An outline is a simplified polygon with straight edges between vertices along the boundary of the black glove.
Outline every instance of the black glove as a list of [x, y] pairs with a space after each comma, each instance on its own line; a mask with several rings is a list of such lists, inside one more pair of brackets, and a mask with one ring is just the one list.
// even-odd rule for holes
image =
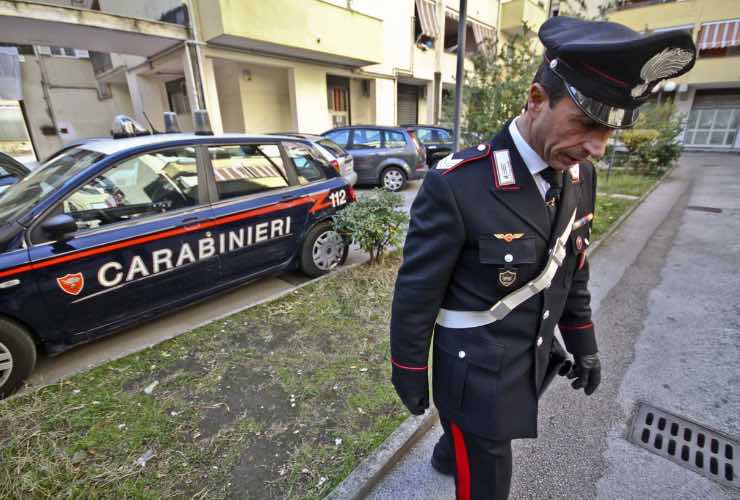
[[575, 379], [572, 384], [573, 389], [584, 388], [586, 395], [591, 395], [599, 385], [601, 380], [601, 366], [598, 354], [589, 354], [591, 355], [575, 356], [573, 368], [567, 376], [570, 379]]
[[422, 371], [412, 371], [406, 370], [393, 366], [392, 381], [398, 395], [403, 403], [413, 415], [422, 415], [429, 406], [429, 399], [428, 376], [426, 370]]

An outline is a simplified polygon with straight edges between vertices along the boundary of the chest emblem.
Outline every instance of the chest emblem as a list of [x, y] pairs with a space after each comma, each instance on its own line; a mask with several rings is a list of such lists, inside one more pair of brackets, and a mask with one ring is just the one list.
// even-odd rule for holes
[[507, 243], [509, 243], [516, 239], [521, 239], [524, 235], [524, 233], [495, 233], [494, 236], [498, 239], [503, 240]]
[[62, 277], [56, 279], [59, 286], [65, 293], [76, 296], [79, 295], [84, 287], [84, 276], [80, 273], [76, 273], [72, 274], [68, 274]]
[[517, 271], [507, 270], [499, 272], [498, 278], [501, 285], [505, 287], [509, 287], [516, 281], [517, 275]]

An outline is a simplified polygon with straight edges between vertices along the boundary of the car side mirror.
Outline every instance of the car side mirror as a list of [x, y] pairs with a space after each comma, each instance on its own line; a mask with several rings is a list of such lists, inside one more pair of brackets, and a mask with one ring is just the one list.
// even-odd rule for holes
[[52, 217], [42, 223], [41, 227], [45, 235], [49, 237], [54, 241], [63, 241], [71, 239], [71, 234], [77, 231], [77, 225], [75, 220], [68, 214], [60, 214]]

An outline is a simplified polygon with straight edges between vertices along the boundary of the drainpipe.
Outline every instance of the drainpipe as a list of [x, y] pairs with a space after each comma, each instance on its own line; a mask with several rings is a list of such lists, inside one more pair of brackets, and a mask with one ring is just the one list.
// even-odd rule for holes
[[457, 42], [457, 56], [455, 102], [454, 119], [454, 138], [453, 151], [459, 151], [460, 135], [460, 122], [461, 116], [462, 96], [464, 73], [464, 66], [466, 35], [466, 20], [467, 0], [460, 0], [458, 33]]
[[46, 102], [47, 113], [52, 123], [56, 135], [58, 136], [58, 124], [52, 104], [49, 88], [50, 85], [43, 57], [39, 54], [35, 45], [33, 45], [33, 51], [40, 69], [41, 79], [41, 83], [45, 104]]
[[202, 59], [203, 57], [200, 45], [201, 45], [199, 33], [198, 20], [197, 21], [198, 14], [194, 8], [192, 0], [186, 0], [187, 7], [189, 12], [191, 39], [186, 42], [186, 49], [189, 66], [188, 70], [193, 77], [192, 79], [193, 85], [191, 90], [196, 98], [196, 103], [200, 109], [206, 109], [204, 90], [204, 80]]
[[445, 27], [445, 7], [444, 0], [437, 0], [435, 7], [435, 21], [437, 24], [439, 34], [435, 43], [435, 61], [434, 84], [433, 90], [434, 92], [434, 112], [433, 123], [438, 126], [441, 122], [442, 81], [442, 68], [444, 49]]

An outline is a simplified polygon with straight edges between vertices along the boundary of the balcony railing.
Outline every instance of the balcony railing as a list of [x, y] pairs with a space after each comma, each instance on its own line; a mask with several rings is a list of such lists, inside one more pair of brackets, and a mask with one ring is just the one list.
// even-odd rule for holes
[[616, 7], [616, 10], [623, 10], [642, 7], [661, 4], [668, 3], [672, 3], [677, 0], [618, 0]]

